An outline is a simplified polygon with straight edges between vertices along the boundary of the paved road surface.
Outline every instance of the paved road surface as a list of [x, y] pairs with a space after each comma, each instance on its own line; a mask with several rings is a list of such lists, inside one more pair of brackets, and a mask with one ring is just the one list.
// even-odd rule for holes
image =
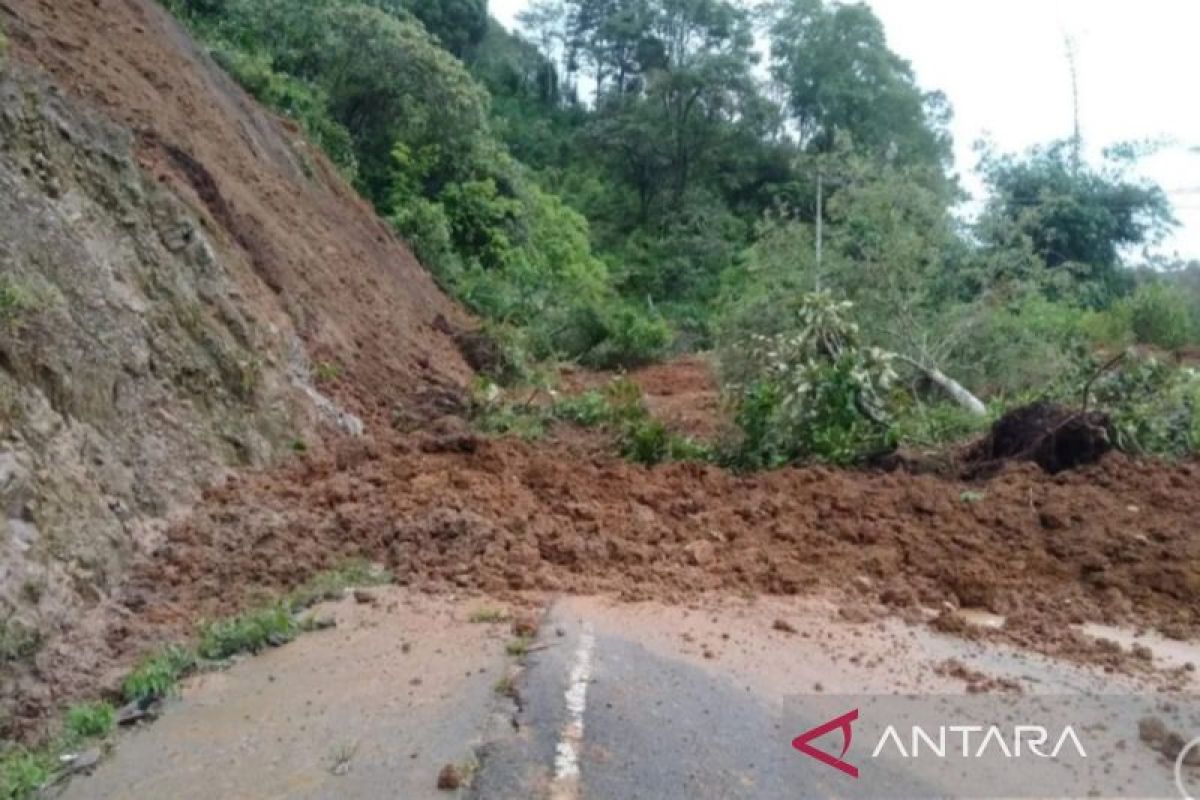
[[[819, 777], [796, 770], [799, 755], [789, 747], [802, 722], [783, 715], [785, 697], [808, 693], [964, 692], [963, 680], [939, 673], [937, 666], [954, 657], [989, 676], [1012, 678], [1036, 693], [1132, 689], [1130, 681], [1032, 656], [937, 635], [895, 620], [852, 622], [839, 618], [836, 608], [817, 601], [788, 599], [704, 603], [691, 607], [572, 598], [552, 603], [517, 681], [517, 704], [494, 689], [516, 666], [504, 649], [511, 636], [505, 624], [470, 624], [467, 617], [482, 601], [433, 599], [390, 588], [370, 607], [348, 600], [330, 606], [340, 625], [192, 682], [159, 722], [125, 737], [93, 777], [77, 779], [65, 793], [68, 798], [437, 798], [468, 797], [486, 800], [732, 800], [838, 796], [838, 774]], [[447, 763], [478, 767], [471, 786], [452, 793], [436, 789], [437, 773]]]

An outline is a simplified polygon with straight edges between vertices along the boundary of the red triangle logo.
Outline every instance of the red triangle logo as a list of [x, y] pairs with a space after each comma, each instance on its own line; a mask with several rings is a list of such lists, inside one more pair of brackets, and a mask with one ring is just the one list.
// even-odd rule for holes
[[[792, 745], [796, 750], [844, 773], [853, 778], [858, 778], [859, 772], [857, 767], [843, 760], [852, 742], [852, 723], [859, 718], [858, 708], [811, 729], [792, 740]], [[839, 728], [843, 738], [843, 744], [840, 755], [836, 757], [814, 747], [809, 743]]]

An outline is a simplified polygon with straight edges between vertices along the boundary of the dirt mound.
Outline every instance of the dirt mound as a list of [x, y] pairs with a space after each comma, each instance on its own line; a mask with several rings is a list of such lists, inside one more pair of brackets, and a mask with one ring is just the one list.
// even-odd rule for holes
[[654, 417], [661, 420], [673, 431], [704, 441], [715, 441], [726, 433], [727, 423], [721, 406], [720, 393], [709, 358], [702, 354], [693, 354], [636, 369], [627, 373], [568, 371], [561, 376], [566, 389], [574, 392], [599, 388], [613, 379], [626, 377], [636, 383], [641, 390], [648, 409]]
[[1001, 462], [1009, 460], [1030, 460], [1051, 474], [1096, 462], [1112, 449], [1109, 418], [1104, 414], [1066, 408], [1044, 401], [1013, 409], [997, 420], [988, 436], [968, 454], [967, 462], [975, 472], [995, 471]]

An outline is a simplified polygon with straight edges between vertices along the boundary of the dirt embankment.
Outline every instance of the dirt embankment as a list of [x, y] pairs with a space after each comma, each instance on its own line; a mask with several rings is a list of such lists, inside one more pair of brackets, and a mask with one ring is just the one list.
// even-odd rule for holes
[[396, 410], [418, 420], [444, 412], [470, 376], [449, 335], [432, 325], [439, 316], [457, 326], [466, 321], [402, 244], [291, 124], [261, 109], [204, 55], [154, 0], [79, 2], [0, 0], [0, 21], [8, 44], [0, 66], [0, 736], [10, 730], [9, 718], [35, 718], [83, 690], [69, 678], [80, 663], [93, 678], [123, 653], [107, 627], [119, 614], [111, 602], [131, 562], [158, 546], [165, 528], [231, 469], [271, 464], [300, 445], [318, 449], [326, 432], [388, 424]]

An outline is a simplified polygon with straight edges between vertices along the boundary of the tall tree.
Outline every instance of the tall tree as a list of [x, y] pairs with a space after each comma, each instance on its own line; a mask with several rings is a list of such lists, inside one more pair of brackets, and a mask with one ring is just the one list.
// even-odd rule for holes
[[782, 0], [768, 9], [772, 75], [785, 91], [791, 116], [803, 145], [820, 150], [832, 149], [838, 131], [851, 134], [856, 145], [868, 153], [901, 164], [945, 165], [951, 156], [951, 141], [946, 129], [950, 111], [944, 96], [939, 93], [925, 94], [917, 85], [910, 64], [889, 49], [882, 24], [866, 4], [828, 4], [821, 0]]
[[1122, 250], [1158, 241], [1175, 223], [1168, 200], [1160, 186], [1130, 177], [1129, 167], [1137, 157], [1136, 149], [1127, 146], [1110, 149], [1102, 166], [1076, 165], [1073, 141], [1067, 140], [1032, 149], [1022, 157], [985, 152], [981, 166], [992, 194], [978, 229], [983, 240], [994, 247], [1008, 247], [1014, 232], [1026, 239], [1047, 267], [1067, 273], [1090, 287], [1086, 300], [1099, 305], [1132, 286], [1132, 277], [1122, 269]]

